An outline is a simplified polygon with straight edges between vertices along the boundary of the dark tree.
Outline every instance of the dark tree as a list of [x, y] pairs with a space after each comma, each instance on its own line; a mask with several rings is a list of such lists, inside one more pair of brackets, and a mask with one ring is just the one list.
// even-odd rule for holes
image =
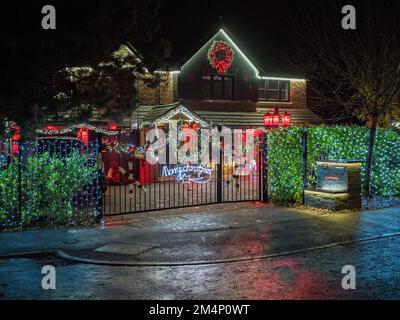
[[[83, 105], [89, 103], [89, 94], [83, 90], [77, 90], [76, 81], [74, 85], [63, 80], [61, 75], [66, 73], [66, 68], [77, 67], [91, 68], [95, 71], [91, 75], [91, 83], [86, 79], [86, 88], [98, 87], [97, 96], [92, 96], [92, 106], [99, 102], [113, 99], [105, 91], [106, 85], [118, 86], [117, 92], [122, 100], [128, 84], [120, 85], [104, 81], [119, 77], [119, 81], [127, 80], [133, 86], [132, 73], [128, 75], [128, 71], [140, 68], [138, 64], [119, 74], [121, 60], [116, 59], [112, 55], [121, 45], [128, 42], [141, 51], [148, 59], [143, 61], [150, 70], [156, 61], [150, 58], [158, 56], [153, 47], [155, 40], [153, 36], [159, 27], [157, 15], [160, 0], [145, 0], [63, 1], [59, 0], [45, 1], [38, 0], [2, 5], [1, 45], [2, 51], [0, 79], [1, 90], [0, 97], [0, 109], [2, 120], [12, 120], [22, 126], [23, 136], [28, 137], [43, 119], [43, 109], [47, 113], [54, 111], [53, 116], [61, 108]], [[41, 8], [48, 3], [56, 8], [56, 30], [44, 30], [41, 25], [42, 17]], [[56, 96], [57, 92], [68, 92], [69, 98], [63, 100]], [[76, 118], [89, 116], [91, 106], [85, 110], [80, 110], [80, 115]], [[111, 62], [108, 67], [103, 64], [100, 71], [99, 66], [103, 62]], [[74, 104], [79, 98], [83, 98], [80, 102]], [[107, 73], [107, 77], [98, 77]]]
[[[370, 129], [369, 147], [366, 163], [366, 177], [364, 190], [367, 195], [371, 195], [370, 186], [371, 170], [373, 163], [373, 154], [377, 127], [390, 125], [400, 118], [399, 98], [400, 86], [400, 25], [398, 21], [400, 14], [400, 3], [396, 1], [356, 1], [352, 4], [356, 7], [357, 30], [343, 30], [341, 21], [344, 16], [341, 12], [343, 6], [347, 4], [341, 1], [330, 1], [322, 5], [314, 4], [304, 13], [295, 25], [295, 36], [293, 40], [295, 50], [295, 54], [291, 60], [292, 65], [306, 76], [312, 89], [322, 100], [323, 107], [330, 109], [332, 115], [338, 109], [366, 124]], [[338, 119], [343, 118], [343, 114], [335, 113]]]

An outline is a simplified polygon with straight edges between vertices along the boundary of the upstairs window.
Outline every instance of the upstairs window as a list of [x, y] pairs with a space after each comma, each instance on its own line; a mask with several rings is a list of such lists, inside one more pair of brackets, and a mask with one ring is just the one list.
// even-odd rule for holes
[[290, 87], [290, 81], [284, 80], [259, 80], [258, 93], [259, 100], [264, 101], [277, 101], [288, 102], [290, 98], [290, 93], [289, 95]]
[[204, 99], [211, 99], [230, 100], [234, 100], [234, 80], [233, 76], [217, 75], [208, 75], [202, 77], [202, 95]]

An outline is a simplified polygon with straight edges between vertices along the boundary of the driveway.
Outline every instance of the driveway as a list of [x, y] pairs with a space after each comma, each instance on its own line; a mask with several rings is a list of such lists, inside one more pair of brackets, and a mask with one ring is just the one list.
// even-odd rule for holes
[[[104, 227], [32, 231], [0, 234], [2, 260], [0, 260], [0, 290], [5, 298], [96, 298], [209, 299], [303, 299], [326, 298], [352, 299], [361, 298], [400, 298], [400, 279], [397, 275], [399, 269], [400, 235], [399, 208], [393, 208], [349, 214], [321, 214], [317, 212], [297, 209], [278, 208], [262, 204], [236, 204], [223, 207], [213, 206], [195, 209], [138, 215], [122, 219], [113, 219]], [[51, 264], [56, 265], [60, 284], [56, 292], [50, 293], [40, 289], [40, 265]], [[341, 288], [342, 267], [348, 264], [354, 265], [358, 273], [357, 291], [346, 291]], [[46, 252], [51, 255], [38, 256], [37, 252]]]

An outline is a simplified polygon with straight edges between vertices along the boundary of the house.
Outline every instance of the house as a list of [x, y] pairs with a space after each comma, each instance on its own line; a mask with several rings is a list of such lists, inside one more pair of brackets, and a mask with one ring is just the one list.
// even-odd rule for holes
[[[285, 112], [290, 115], [290, 125], [297, 125], [322, 123], [322, 120], [307, 106], [307, 81], [298, 75], [286, 71], [272, 70], [268, 68], [261, 68], [238, 43], [226, 28], [221, 28], [205, 43], [187, 58], [182, 60], [169, 70], [159, 70], [154, 73], [160, 80], [158, 85], [151, 84], [140, 77], [135, 84], [138, 99], [140, 103], [130, 116], [124, 118], [122, 122], [111, 126], [116, 128], [137, 129], [143, 131], [155, 124], [160, 125], [173, 118], [202, 121], [209, 126], [223, 125], [233, 128], [243, 128], [264, 129], [264, 115], [268, 112], [273, 113], [277, 107], [281, 115]], [[99, 108], [92, 117], [92, 123], [103, 128], [110, 127], [110, 120], [103, 117]], [[134, 48], [127, 44], [123, 46], [137, 59], [142, 60], [141, 56]]]
[[143, 82], [138, 84], [139, 99], [143, 101], [128, 121], [136, 127], [143, 128], [156, 124], [162, 124], [181, 113], [184, 118], [202, 119], [210, 125], [222, 125], [234, 128], [249, 128], [260, 129], [264, 127], [263, 117], [266, 112], [273, 112], [278, 107], [281, 114], [285, 111], [291, 115], [291, 124], [295, 125], [319, 123], [322, 121], [307, 107], [307, 80], [293, 76], [265, 71], [249, 58], [245, 51], [225, 28], [221, 28], [206, 43], [187, 59], [183, 60], [176, 68], [170, 71], [157, 71], [168, 80], [162, 82], [158, 87], [149, 87]]
[[[290, 115], [290, 125], [313, 124], [322, 122], [307, 106], [307, 81], [298, 76], [266, 68], [262, 69], [248, 54], [225, 28], [221, 28], [205, 43], [186, 59], [170, 70], [159, 70], [154, 73], [161, 81], [156, 81], [157, 85], [148, 86], [148, 81], [139, 80], [135, 83], [139, 104], [129, 117], [125, 117], [121, 123], [113, 124], [99, 113], [90, 126], [75, 127], [79, 138], [95, 136], [102, 143], [102, 168], [111, 186], [105, 195], [103, 203], [106, 214], [124, 213], [158, 208], [175, 207], [229, 201], [261, 200], [262, 170], [262, 150], [258, 145], [254, 149], [255, 163], [227, 164], [217, 167], [212, 163], [205, 164], [211, 172], [205, 184], [183, 183], [176, 178], [164, 173], [175, 168], [176, 164], [168, 163], [166, 167], [160, 164], [149, 164], [138, 150], [144, 150], [147, 143], [146, 134], [154, 125], [164, 128], [168, 133], [168, 124], [170, 120], [178, 121], [182, 126], [195, 123], [197, 127], [207, 127], [222, 126], [241, 129], [255, 129], [259, 134], [265, 129], [264, 114], [276, 111]], [[136, 51], [132, 48], [132, 54], [137, 55]], [[52, 134], [52, 130], [47, 130], [47, 134]], [[62, 134], [64, 128], [58, 131]]]

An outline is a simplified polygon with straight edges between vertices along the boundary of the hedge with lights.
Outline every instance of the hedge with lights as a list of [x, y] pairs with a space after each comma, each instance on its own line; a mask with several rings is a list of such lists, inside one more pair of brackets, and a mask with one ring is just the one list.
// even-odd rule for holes
[[[349, 126], [314, 126], [312, 127], [292, 127], [281, 130], [273, 130], [268, 133], [268, 151], [269, 178], [272, 201], [279, 203], [299, 203], [302, 199], [302, 174], [303, 154], [301, 144], [302, 131], [307, 133], [307, 147], [308, 151], [307, 164], [307, 187], [314, 187], [316, 182], [316, 160], [359, 160], [363, 162], [362, 173], [362, 179], [364, 179], [365, 169], [365, 161], [367, 156], [368, 146], [369, 130], [363, 127]], [[372, 193], [376, 196], [389, 196], [400, 195], [400, 133], [394, 130], [379, 128], [377, 133], [377, 137], [374, 152], [374, 159], [371, 180]]]
[[[78, 206], [76, 196], [82, 189], [86, 185], [91, 184], [97, 173], [97, 166], [88, 166], [88, 156], [80, 154], [77, 150], [63, 158], [45, 153], [26, 157], [21, 159], [21, 197], [22, 201], [21, 208], [21, 225], [26, 226], [59, 225], [71, 223], [71, 220], [77, 212]], [[18, 162], [14, 161], [9, 165], [1, 164], [0, 177], [0, 226], [11, 227], [20, 224], [16, 219], [18, 204]]]

